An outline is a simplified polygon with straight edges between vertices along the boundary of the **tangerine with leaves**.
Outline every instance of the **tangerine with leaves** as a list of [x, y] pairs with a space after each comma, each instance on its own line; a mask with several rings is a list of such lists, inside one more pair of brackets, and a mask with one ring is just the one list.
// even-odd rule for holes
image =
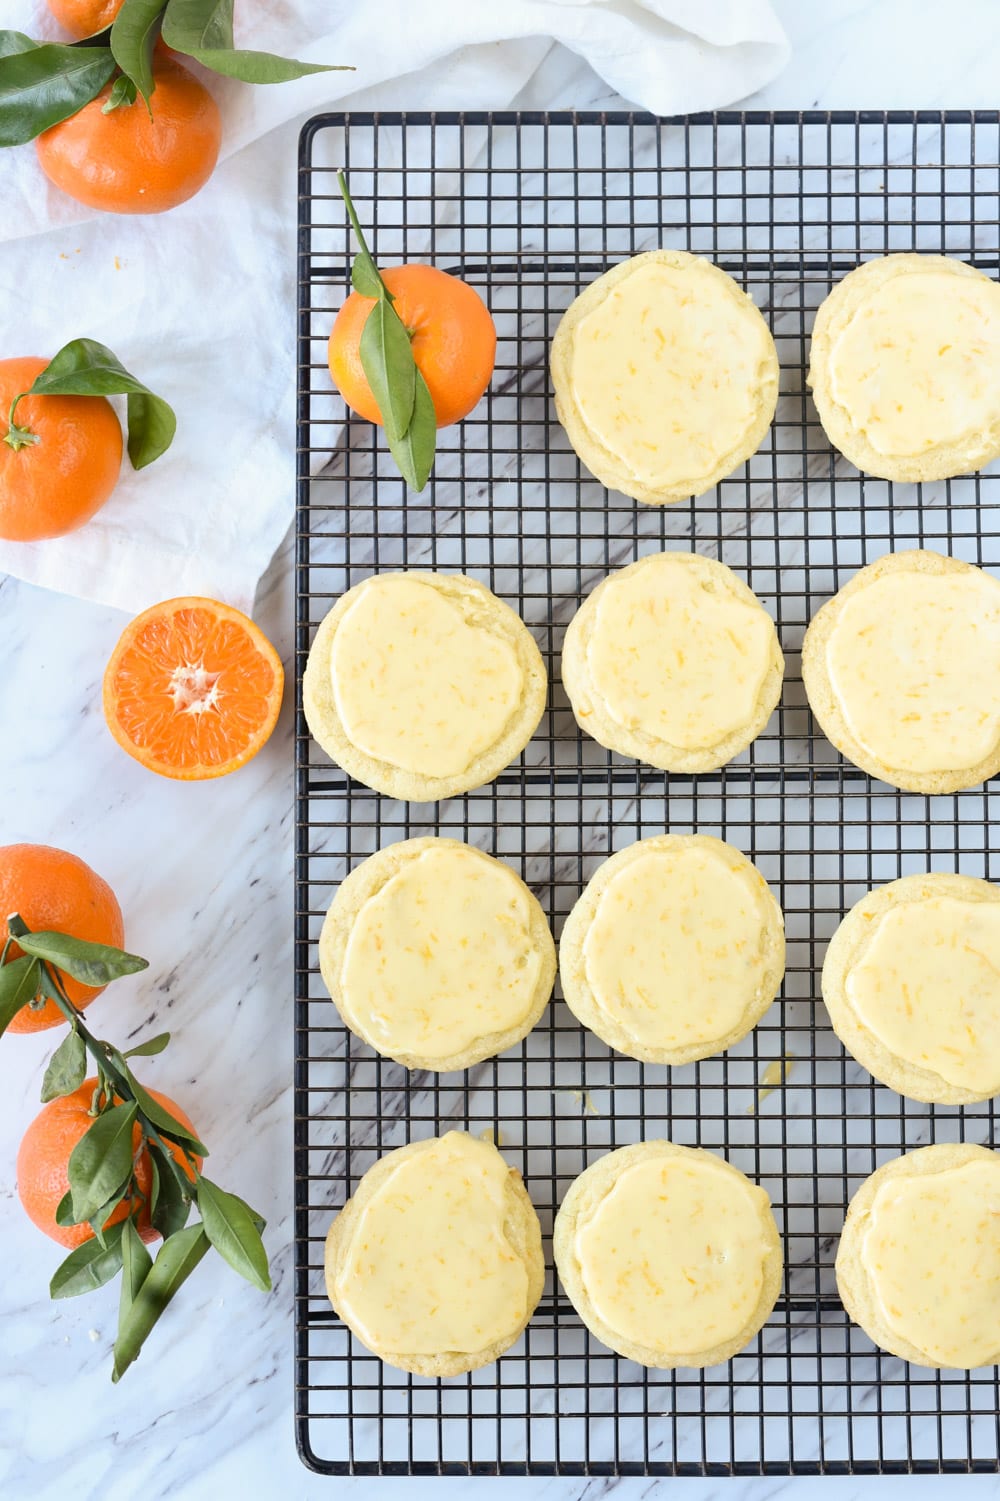
[[[118, 482], [123, 454], [122, 430], [117, 415], [107, 398], [88, 395], [23, 395], [16, 410], [16, 426], [10, 423], [0, 443], [0, 538], [16, 541], [41, 540], [64, 535], [82, 526], [105, 504]], [[0, 360], [0, 430], [16, 398], [27, 391], [49, 364], [42, 358], [23, 357]]]
[[[74, 1248], [93, 1238], [94, 1232], [89, 1224], [58, 1224], [55, 1212], [69, 1188], [68, 1162], [73, 1149], [93, 1124], [92, 1106], [99, 1082], [96, 1077], [86, 1079], [74, 1092], [48, 1102], [27, 1129], [17, 1154], [16, 1173], [19, 1197], [27, 1215], [42, 1232], [65, 1247]], [[158, 1239], [160, 1232], [151, 1225], [148, 1207], [152, 1183], [152, 1167], [148, 1151], [143, 1147], [141, 1128], [137, 1123], [133, 1128], [135, 1200], [123, 1199], [109, 1216], [102, 1229], [120, 1222], [134, 1209], [137, 1230], [145, 1243]], [[187, 1115], [170, 1096], [149, 1088], [146, 1092], [193, 1133], [195, 1128]], [[192, 1183], [196, 1173], [180, 1147], [168, 1141], [170, 1153]], [[202, 1159], [192, 1152], [200, 1170]]]
[[113, 737], [132, 756], [151, 771], [180, 780], [201, 780], [225, 775], [244, 765], [262, 748], [273, 731], [280, 709], [284, 682], [282, 663], [275, 649], [252, 620], [234, 608], [204, 597], [184, 597], [157, 604], [136, 617], [124, 632], [112, 654], [104, 676], [104, 712]]
[[157, 460], [172, 443], [177, 422], [171, 407], [122, 366], [110, 348], [90, 338], [78, 338], [63, 346], [49, 362], [31, 357], [0, 361], [0, 537], [14, 541], [35, 541], [67, 534], [88, 521], [109, 497], [119, 477], [122, 457], [122, 428], [107, 395], [127, 395], [128, 454], [133, 468], [138, 471]]
[[[124, 941], [124, 924], [121, 908], [110, 886], [84, 860], [62, 849], [37, 844], [21, 843], [0, 848], [0, 943], [8, 940], [7, 916], [16, 912], [33, 931], [57, 931], [86, 941], [121, 947]], [[9, 1023], [7, 1030], [19, 1033], [41, 1031], [64, 1023], [65, 1017], [53, 1001], [46, 998], [37, 1006], [24, 1006]], [[65, 984], [70, 1000], [82, 1011], [100, 994], [104, 987], [92, 987], [66, 976]], [[17, 958], [22, 950], [13, 942], [7, 953], [8, 961]]]
[[215, 167], [221, 143], [222, 127], [220, 111], [212, 95], [190, 71], [172, 59], [158, 54], [153, 65], [154, 88], [149, 108], [140, 96], [131, 104], [124, 102], [105, 112], [114, 84], [109, 82], [97, 96], [76, 113], [40, 134], [35, 142], [41, 168], [54, 185], [89, 208], [121, 214], [149, 214], [169, 211], [193, 196], [206, 184]]
[[[121, 1273], [118, 1320], [112, 1379], [117, 1383], [134, 1362], [157, 1319], [211, 1247], [216, 1249], [235, 1271], [264, 1292], [272, 1286], [262, 1235], [266, 1222], [249, 1204], [204, 1176], [201, 1166], [207, 1151], [184, 1112], [168, 1096], [145, 1088], [134, 1075], [129, 1059], [161, 1053], [171, 1040], [169, 1032], [153, 1036], [124, 1052], [92, 1033], [82, 1012], [69, 997], [68, 980], [103, 984], [148, 968], [147, 961], [116, 946], [88, 941], [52, 930], [33, 931], [19, 913], [10, 913], [6, 925], [24, 953], [11, 962], [7, 943], [0, 966], [0, 1034], [30, 1002], [33, 986], [55, 1001], [68, 1027], [45, 1072], [40, 1095], [46, 1107], [28, 1129], [18, 1154], [18, 1189], [27, 1214], [43, 1232], [71, 1249], [49, 1281], [52, 1299], [74, 1297], [102, 1286]], [[164, 1243], [154, 1260], [144, 1245], [158, 1234]], [[88, 1056], [96, 1065], [96, 1076], [86, 1078]], [[195, 1207], [200, 1220], [187, 1223]]]
[[76, 40], [94, 35], [111, 25], [122, 7], [124, 0], [47, 0], [49, 10], [64, 29]]
[[[493, 374], [497, 336], [491, 315], [475, 289], [458, 278], [429, 265], [412, 263], [383, 270], [380, 275], [392, 298], [394, 309], [409, 334], [413, 358], [430, 391], [438, 428], [462, 420], [478, 404]], [[338, 312], [329, 340], [329, 364], [334, 383], [349, 407], [365, 419], [382, 426], [383, 417], [361, 363], [361, 335], [377, 299], [352, 291]]]

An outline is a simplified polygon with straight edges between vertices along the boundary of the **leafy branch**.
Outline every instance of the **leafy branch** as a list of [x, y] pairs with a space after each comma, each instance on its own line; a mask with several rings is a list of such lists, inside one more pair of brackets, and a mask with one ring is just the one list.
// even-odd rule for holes
[[153, 52], [160, 35], [174, 51], [190, 57], [219, 74], [253, 84], [283, 83], [313, 73], [342, 70], [350, 65], [312, 64], [235, 46], [233, 24], [234, 0], [125, 0], [112, 26], [84, 39], [82, 44], [41, 43], [12, 30], [0, 30], [0, 147], [24, 144], [74, 114], [97, 97], [117, 72], [117, 78], [104, 110], [132, 106], [140, 94], [149, 109], [155, 90]]
[[126, 371], [111, 350], [94, 340], [83, 338], [72, 341], [61, 348], [28, 389], [14, 397], [7, 416], [7, 431], [0, 439], [16, 452], [39, 440], [28, 427], [16, 425], [15, 416], [20, 402], [28, 395], [127, 396], [128, 457], [137, 471], [151, 464], [169, 448], [176, 431], [176, 415], [168, 403]]
[[[42, 1082], [42, 1102], [75, 1093], [85, 1082], [88, 1054], [97, 1068], [90, 1112], [93, 1121], [71, 1152], [67, 1167], [69, 1188], [55, 1211], [57, 1225], [89, 1225], [92, 1234], [69, 1254], [51, 1278], [52, 1298], [75, 1296], [104, 1285], [120, 1271], [122, 1278], [112, 1380], [118, 1381], [135, 1359], [164, 1309], [210, 1248], [215, 1248], [236, 1272], [264, 1292], [272, 1286], [261, 1235], [266, 1222], [238, 1196], [228, 1193], [202, 1174], [201, 1162], [209, 1153], [197, 1135], [138, 1082], [127, 1060], [162, 1052], [171, 1038], [163, 1033], [126, 1052], [93, 1034], [66, 991], [64, 976], [95, 987], [147, 968], [146, 960], [113, 947], [88, 942], [55, 932], [32, 932], [16, 913], [7, 920], [8, 936], [0, 953], [0, 1034], [23, 1007], [39, 1007], [48, 999], [60, 1009], [70, 1029], [51, 1059]], [[155, 1261], [147, 1251], [140, 1232], [146, 1223], [164, 1237]], [[139, 1169], [148, 1160], [148, 1192], [140, 1185]], [[107, 1223], [123, 1203], [127, 1206], [126, 1217]], [[191, 1205], [196, 1205], [201, 1219], [188, 1226]], [[22, 954], [10, 959], [15, 942]]]
[[343, 171], [338, 172], [338, 183], [359, 248], [351, 270], [352, 286], [360, 295], [376, 299], [362, 330], [359, 348], [361, 365], [381, 415], [390, 451], [408, 486], [419, 493], [426, 486], [436, 451], [436, 416], [432, 397], [412, 352], [411, 335], [394, 308], [394, 300], [368, 249]]

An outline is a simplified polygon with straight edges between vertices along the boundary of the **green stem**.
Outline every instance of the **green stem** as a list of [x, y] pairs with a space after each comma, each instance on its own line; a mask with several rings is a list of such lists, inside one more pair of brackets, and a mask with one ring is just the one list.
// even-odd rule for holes
[[26, 393], [21, 393], [13, 399], [8, 415], [8, 430], [2, 440], [15, 452], [26, 446], [39, 443], [39, 437], [28, 428], [16, 426], [14, 420], [16, 409], [20, 401]]
[[349, 192], [344, 171], [340, 170], [337, 175], [338, 185], [345, 203], [351, 225], [361, 250], [368, 261], [381, 286], [383, 295], [391, 304], [395, 300], [386, 286], [365, 239], [356, 210]]
[[[135, 1100], [127, 1080], [115, 1064], [112, 1045], [95, 1037], [87, 1026], [80, 1011], [69, 998], [60, 980], [58, 970], [47, 962], [42, 962], [41, 968], [48, 981], [47, 991], [70, 1025], [77, 1031], [96, 1063], [100, 1084], [109, 1096], [117, 1095], [126, 1100]], [[177, 1163], [170, 1145], [139, 1107], [137, 1118], [144, 1137], [156, 1143], [161, 1149], [175, 1179], [186, 1197], [195, 1198], [192, 1182]], [[199, 1173], [196, 1161], [184, 1142], [171, 1138], [172, 1143], [183, 1152], [197, 1180]]]
[[356, 237], [362, 250], [371, 258], [371, 252], [365, 240], [358, 216], [348, 189], [344, 171], [340, 170], [337, 175], [338, 185], [345, 203], [350, 221]]

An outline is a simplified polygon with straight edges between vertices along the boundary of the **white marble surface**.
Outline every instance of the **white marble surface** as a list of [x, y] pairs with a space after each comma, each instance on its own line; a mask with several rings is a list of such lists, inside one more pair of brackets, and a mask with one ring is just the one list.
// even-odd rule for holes
[[[99, 696], [100, 671], [124, 620], [117, 614], [0, 579], [0, 633], [6, 665], [0, 697], [0, 844], [24, 838], [66, 845], [88, 858], [116, 887], [126, 912], [129, 945], [152, 960], [148, 974], [121, 983], [101, 1002], [101, 1024], [111, 1036], [142, 1036], [170, 1026], [176, 1041], [144, 1074], [189, 1107], [212, 1148], [217, 1178], [248, 1196], [266, 1215], [276, 1290], [265, 1301], [210, 1259], [202, 1265], [125, 1383], [113, 1388], [106, 1375], [115, 1304], [109, 1296], [51, 1305], [44, 1287], [61, 1254], [23, 1219], [14, 1190], [13, 1159], [23, 1129], [35, 1112], [47, 1038], [8, 1038], [0, 1047], [0, 1213], [5, 1274], [0, 1282], [0, 1494], [8, 1501], [62, 1501], [68, 1494], [112, 1501], [318, 1495], [338, 1487], [354, 1495], [415, 1496], [428, 1482], [327, 1481], [304, 1472], [295, 1456], [291, 1420], [291, 704], [271, 744], [252, 766], [230, 781], [191, 788], [154, 779], [118, 753], [105, 731]], [[789, 70], [749, 103], [762, 107], [914, 106], [995, 107], [999, 55], [996, 0], [777, 0], [796, 51]], [[614, 107], [620, 102], [569, 54], [552, 52], [522, 102], [532, 106]], [[291, 638], [290, 548], [286, 543], [261, 589], [256, 616], [288, 658]], [[647, 1495], [655, 1482], [518, 1481], [519, 1495], [552, 1498]], [[685, 1497], [812, 1496], [816, 1481], [685, 1482]], [[882, 1480], [879, 1486], [940, 1495], [952, 1482]], [[825, 1482], [824, 1495], [868, 1496], [872, 1480]], [[449, 1481], [454, 1496], [483, 1496], [493, 1481]], [[997, 1492], [994, 1478], [963, 1482], [963, 1494]], [[295, 134], [284, 135], [290, 165]]]

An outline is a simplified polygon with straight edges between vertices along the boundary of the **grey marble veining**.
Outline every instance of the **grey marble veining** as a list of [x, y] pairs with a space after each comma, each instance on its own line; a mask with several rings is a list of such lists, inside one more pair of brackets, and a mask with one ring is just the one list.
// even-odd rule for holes
[[[0, 635], [5, 647], [0, 779], [5, 795], [1, 839], [45, 839], [78, 850], [114, 883], [126, 911], [129, 943], [152, 960], [150, 971], [109, 991], [92, 1014], [112, 1036], [147, 1036], [167, 1025], [176, 1035], [168, 1052], [146, 1064], [145, 1076], [190, 1107], [210, 1145], [217, 1176], [258, 1203], [267, 1215], [276, 1291], [264, 1300], [209, 1260], [187, 1285], [136, 1368], [119, 1388], [106, 1376], [116, 1307], [107, 1292], [69, 1304], [49, 1304], [44, 1287], [61, 1254], [22, 1217], [12, 1181], [15, 1145], [35, 1112], [47, 1039], [9, 1038], [0, 1047], [0, 1203], [7, 1273], [0, 1287], [0, 1493], [13, 1501], [62, 1501], [68, 1493], [114, 1501], [333, 1494], [411, 1497], [440, 1482], [325, 1481], [302, 1470], [293, 1452], [291, 1425], [291, 775], [291, 725], [288, 707], [271, 746], [232, 781], [188, 788], [149, 777], [116, 751], [105, 730], [99, 702], [100, 671], [124, 620], [117, 614], [4, 581], [0, 585]], [[995, 107], [996, 51], [982, 44], [995, 22], [989, 0], [940, 7], [922, 0], [843, 0], [817, 7], [780, 4], [797, 50], [791, 68], [753, 104], [782, 107], [939, 104]], [[525, 105], [616, 107], [605, 86], [567, 54], [553, 52]], [[609, 1495], [638, 1498], [666, 1488], [663, 1482], [538, 1480], [517, 1483], [518, 1495], [582, 1501]], [[288, 546], [264, 581], [257, 616], [289, 661], [291, 606]], [[685, 1498], [812, 1496], [816, 1481], [688, 1481]], [[580, 1070], [555, 1103], [569, 1127], [580, 1128]], [[955, 1483], [889, 1479], [878, 1486], [940, 1496]], [[823, 1495], [867, 1497], [874, 1480], [826, 1482]], [[495, 1495], [498, 1482], [449, 1481], [454, 1496]], [[586, 1086], [604, 1120], [606, 1088], [588, 1066]], [[787, 571], [801, 561], [802, 545], [787, 536], [782, 557]], [[766, 512], [749, 527], [755, 544], [771, 546]], [[997, 1494], [994, 1479], [963, 1482], [963, 1494]], [[903, 537], [916, 536], [915, 512], [897, 512]], [[857, 882], [864, 880], [863, 853], [848, 837]], [[743, 1061], [747, 1104], [755, 1084], [751, 1057]], [[339, 1149], [330, 1143], [325, 1171], [340, 1172]], [[623, 828], [636, 816], [628, 795], [619, 810]], [[801, 620], [789, 620], [787, 644], [793, 649]], [[570, 861], [558, 864], [559, 880], [573, 880]], [[808, 1102], [786, 1105], [809, 1121]]]

